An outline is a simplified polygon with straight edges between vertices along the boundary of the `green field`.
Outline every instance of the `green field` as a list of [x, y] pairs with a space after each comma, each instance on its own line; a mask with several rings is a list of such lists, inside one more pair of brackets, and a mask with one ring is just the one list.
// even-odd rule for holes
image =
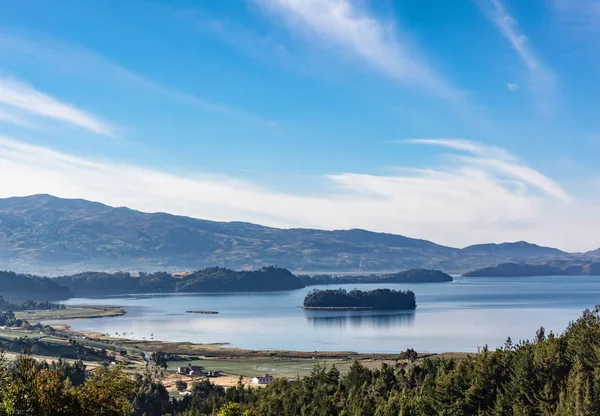
[[[179, 367], [184, 367], [190, 365], [203, 365], [207, 370], [214, 371], [220, 371], [225, 374], [237, 376], [251, 377], [262, 374], [268, 373], [276, 377], [287, 378], [293, 379], [297, 376], [304, 376], [310, 374], [316, 364], [326, 365], [328, 368], [334, 364], [343, 373], [347, 372], [353, 361], [351, 360], [322, 360], [302, 359], [296, 360], [292, 359], [262, 358], [238, 360], [234, 359], [208, 359], [188, 361], [170, 361], [168, 369], [174, 371]], [[372, 367], [379, 367], [383, 361], [368, 360], [362, 362], [365, 366]]]

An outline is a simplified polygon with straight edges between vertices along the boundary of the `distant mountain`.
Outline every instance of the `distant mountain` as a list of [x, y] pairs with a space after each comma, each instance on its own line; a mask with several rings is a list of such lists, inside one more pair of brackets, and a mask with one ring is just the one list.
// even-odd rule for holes
[[600, 248], [597, 249], [592, 251], [590, 251], [584, 254], [591, 256], [596, 256], [600, 257]]
[[462, 252], [473, 255], [478, 255], [495, 256], [501, 258], [512, 258], [516, 259], [525, 258], [536, 258], [548, 256], [555, 256], [564, 255], [568, 253], [555, 248], [545, 247], [523, 241], [519, 241], [520, 242], [495, 244], [481, 244], [469, 246], [463, 249]]
[[404, 236], [355, 229], [330, 231], [311, 229], [279, 229], [241, 222], [216, 222], [162, 213], [145, 213], [125, 208], [114, 208], [100, 203], [77, 199], [63, 199], [47, 195], [0, 199], [0, 268], [49, 275], [61, 275], [90, 270], [109, 271], [177, 271], [219, 266], [234, 269], [257, 269], [263, 266], [276, 265], [298, 272], [330, 272], [337, 271], [364, 272], [389, 272], [416, 268], [439, 269], [448, 272], [460, 272], [505, 262], [525, 259], [569, 256], [561, 251], [526, 243], [512, 243], [470, 246], [462, 250]]

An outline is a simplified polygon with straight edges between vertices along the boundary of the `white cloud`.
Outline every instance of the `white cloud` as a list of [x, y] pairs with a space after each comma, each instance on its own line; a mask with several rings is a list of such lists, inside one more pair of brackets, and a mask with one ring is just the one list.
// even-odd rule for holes
[[44, 94], [36, 90], [30, 86], [11, 78], [0, 77], [0, 103], [40, 116], [51, 118], [67, 122], [78, 126], [94, 133], [114, 137], [114, 129], [110, 126], [94, 116], [79, 109], [69, 104], [61, 102], [54, 98]]
[[412, 139], [408, 142], [433, 145], [446, 147], [470, 153], [476, 156], [463, 156], [460, 158], [463, 163], [472, 167], [479, 167], [483, 168], [488, 172], [493, 172], [500, 174], [513, 181], [517, 181], [535, 188], [547, 195], [551, 196], [569, 205], [573, 198], [565, 192], [560, 186], [550, 179], [538, 172], [522, 164], [515, 158], [503, 149], [497, 147], [489, 146], [465, 140], [449, 139]]
[[4, 31], [0, 31], [0, 53], [32, 57], [44, 65], [72, 75], [85, 77], [111, 84], [117, 83], [137, 87], [168, 99], [188, 104], [206, 111], [225, 114], [239, 118], [249, 120], [270, 127], [276, 125], [276, 121], [254, 114], [243, 109], [208, 100], [188, 92], [182, 92], [171, 89], [138, 74], [84, 48], [59, 41], [46, 36], [40, 40], [33, 37]]
[[0, 138], [0, 177], [11, 179], [0, 181], [0, 197], [41, 193], [48, 193], [63, 197], [83, 198], [146, 211], [161, 211], [216, 220], [242, 220], [282, 227], [312, 227], [328, 229], [361, 228], [402, 234], [457, 246], [481, 242], [527, 240], [574, 250], [596, 249], [600, 225], [594, 218], [595, 208], [571, 197], [555, 182], [532, 169], [519, 163], [504, 150], [466, 141], [451, 140], [419, 142], [423, 144], [436, 144], [462, 153], [451, 158], [448, 166], [425, 169], [406, 169], [394, 175], [359, 174], [350, 172], [326, 175], [322, 179], [324, 187], [333, 191], [304, 195], [278, 191], [239, 179], [209, 175], [184, 176], [133, 165], [84, 159], [8, 138]]
[[356, 56], [372, 67], [392, 78], [405, 84], [419, 86], [442, 95], [457, 96], [456, 92], [441, 79], [410, 44], [406, 34], [402, 34], [391, 25], [382, 22], [370, 15], [351, 0], [255, 0], [267, 10], [284, 19], [288, 26], [300, 35], [309, 37], [317, 42], [332, 45]]
[[511, 82], [507, 83], [507, 87], [509, 91], [514, 92], [520, 89], [519, 85], [515, 83], [509, 83]]
[[4, 109], [0, 108], [0, 122], [8, 123], [23, 127], [26, 127], [32, 129], [38, 129], [38, 127], [32, 123], [20, 116]]

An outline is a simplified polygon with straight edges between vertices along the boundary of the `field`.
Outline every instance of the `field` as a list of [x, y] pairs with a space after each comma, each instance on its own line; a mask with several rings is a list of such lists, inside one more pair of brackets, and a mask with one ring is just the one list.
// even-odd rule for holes
[[82, 319], [87, 318], [98, 318], [123, 315], [126, 313], [123, 308], [110, 306], [83, 306], [69, 306], [64, 309], [52, 310], [44, 310], [24, 311], [16, 312], [15, 314], [18, 319], [22, 319], [31, 322], [38, 322], [42, 320]]

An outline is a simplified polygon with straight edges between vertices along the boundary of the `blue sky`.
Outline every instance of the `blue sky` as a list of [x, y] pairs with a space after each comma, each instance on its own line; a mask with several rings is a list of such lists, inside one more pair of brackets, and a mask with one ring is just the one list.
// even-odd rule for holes
[[133, 0], [96, 2], [0, 0], [0, 197], [44, 192], [66, 197], [79, 197], [149, 211], [163, 211], [217, 220], [242, 220], [283, 227], [359, 228], [398, 233], [460, 247], [477, 242], [527, 240], [571, 250], [591, 250], [600, 246], [598, 210], [600, 135], [597, 113], [599, 60], [600, 6], [592, 0], [402, 0], [280, 0], [147, 2]]

